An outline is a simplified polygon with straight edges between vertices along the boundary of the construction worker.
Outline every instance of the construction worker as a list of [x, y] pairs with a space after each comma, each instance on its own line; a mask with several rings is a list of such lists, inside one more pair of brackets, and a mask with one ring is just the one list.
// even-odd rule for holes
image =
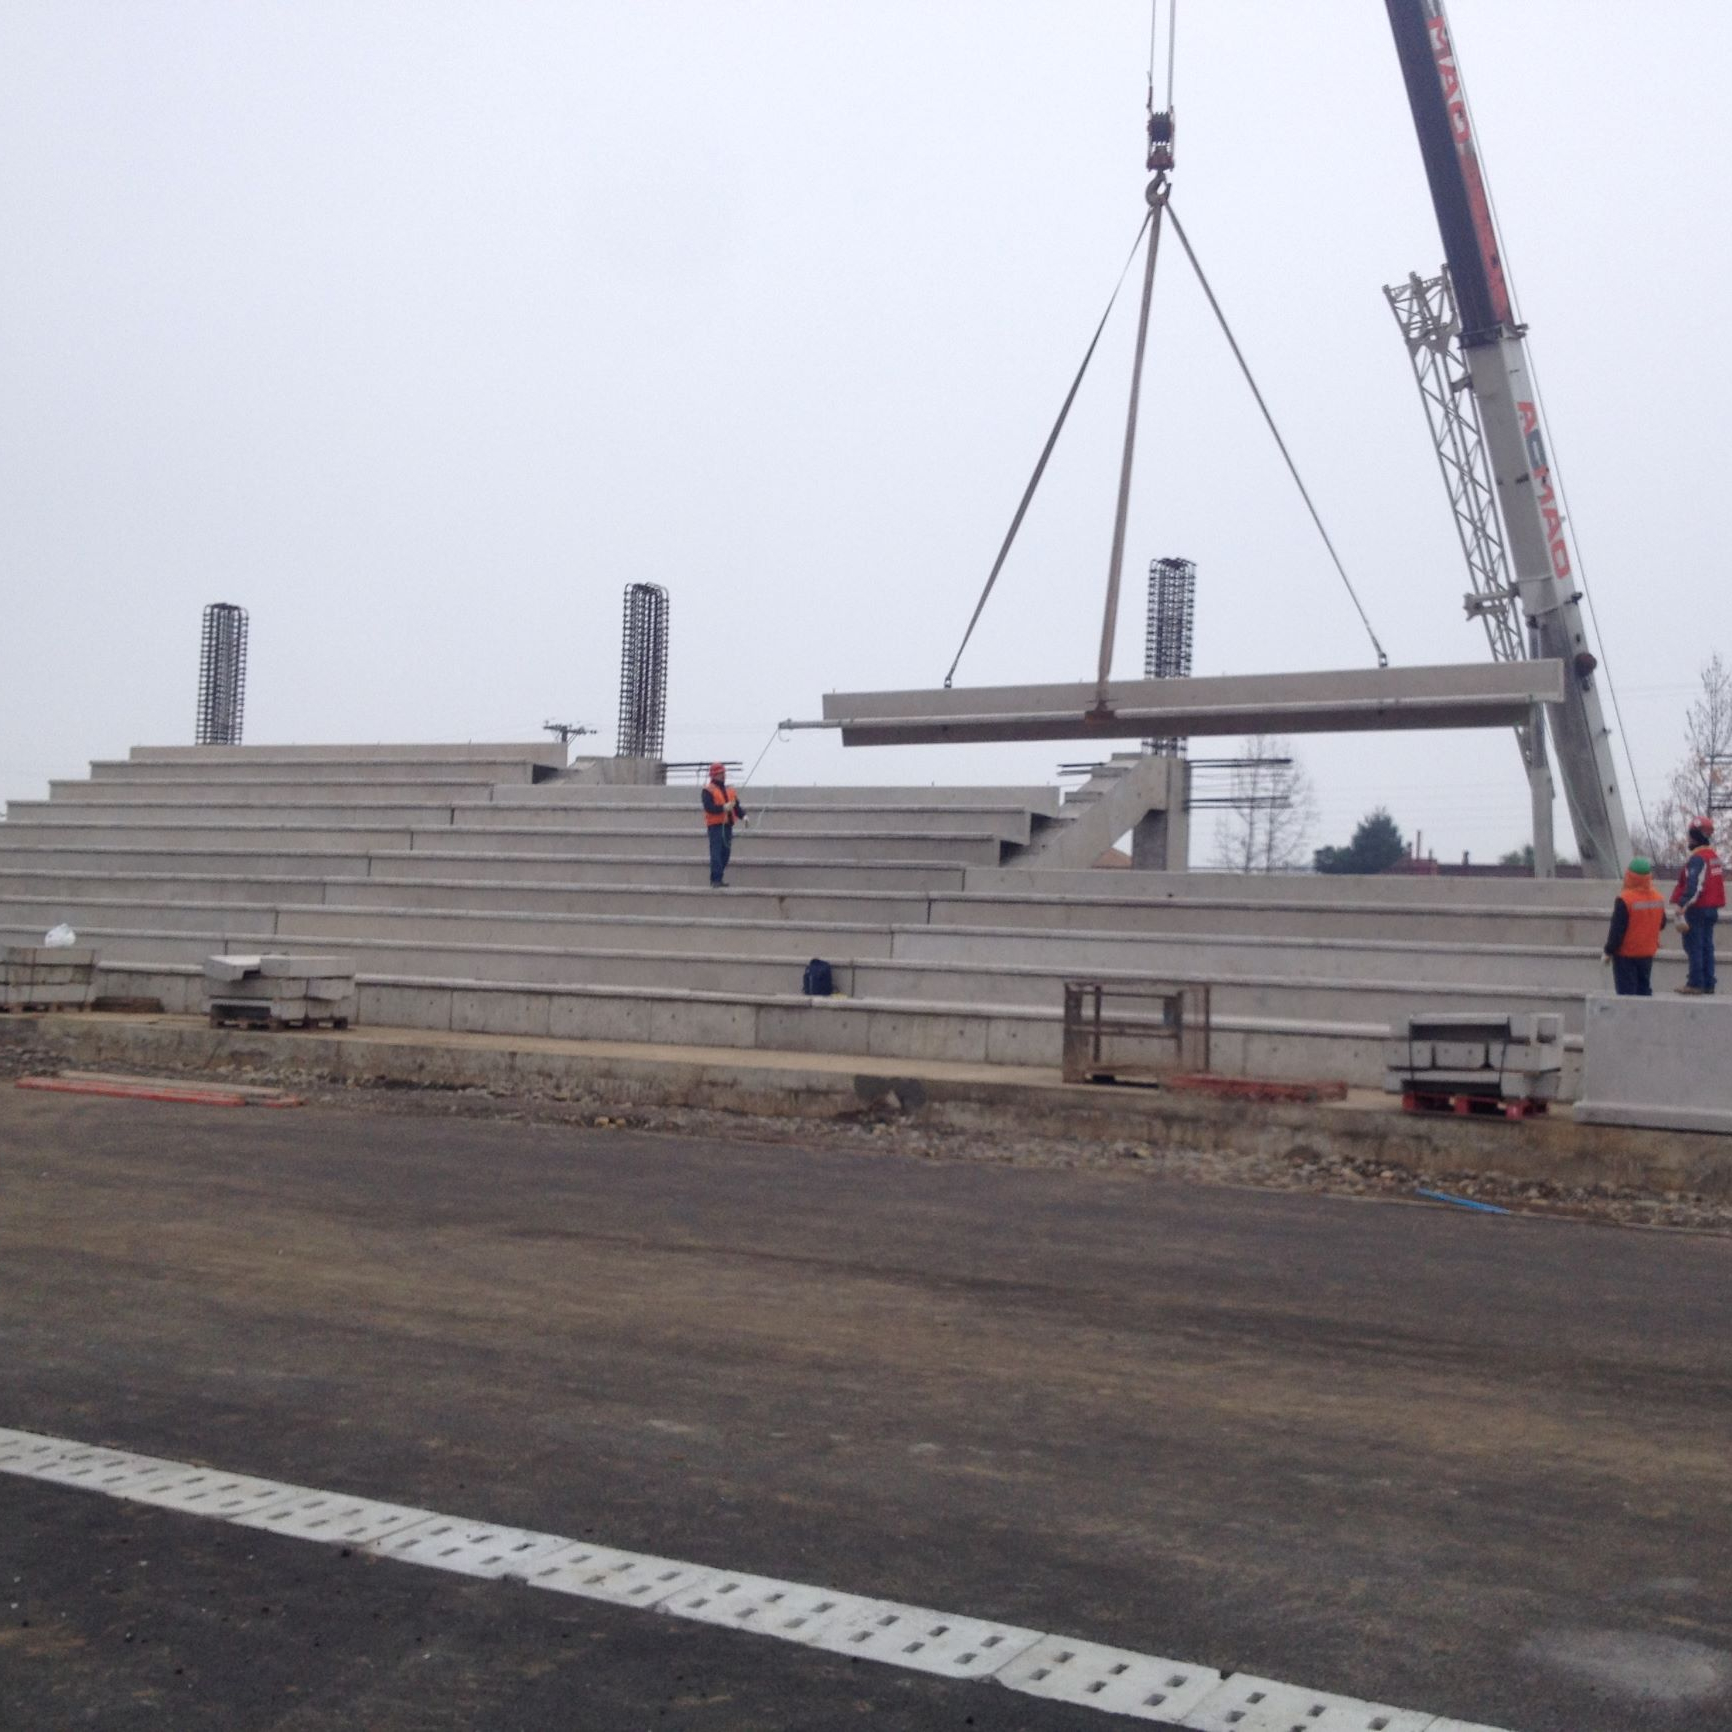
[[1651, 861], [1643, 855], [1632, 858], [1615, 902], [1603, 955], [1612, 967], [1616, 993], [1620, 996], [1651, 996], [1651, 974], [1665, 920], [1666, 905], [1653, 885]]
[[726, 784], [726, 766], [719, 761], [711, 764], [709, 780], [701, 794], [709, 847], [710, 887], [725, 887], [725, 873], [730, 859], [733, 829], [736, 822], [746, 822], [746, 816], [735, 789]]
[[1714, 937], [1720, 910], [1726, 905], [1724, 867], [1712, 844], [1715, 823], [1710, 815], [1691, 819], [1688, 829], [1689, 854], [1671, 898], [1683, 931], [1683, 942], [1689, 968], [1687, 984], [1675, 990], [1686, 995], [1715, 994], [1716, 988]]

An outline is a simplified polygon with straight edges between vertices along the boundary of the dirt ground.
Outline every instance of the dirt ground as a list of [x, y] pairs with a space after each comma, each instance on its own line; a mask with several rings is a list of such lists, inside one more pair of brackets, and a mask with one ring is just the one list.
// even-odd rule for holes
[[[815, 1147], [867, 1154], [891, 1154], [935, 1162], [987, 1162], [1026, 1168], [1116, 1170], [1130, 1176], [1208, 1185], [1416, 1202], [1427, 1207], [1461, 1207], [1420, 1196], [1436, 1190], [1462, 1200], [1531, 1215], [1576, 1219], [1618, 1226], [1732, 1235], [1732, 1202], [1679, 1191], [1651, 1193], [1605, 1185], [1563, 1186], [1480, 1171], [1452, 1169], [1420, 1173], [1346, 1155], [1332, 1155], [1297, 1137], [1288, 1154], [1162, 1149], [1143, 1142], [951, 1129], [893, 1109], [865, 1108], [830, 1119], [788, 1118], [681, 1108], [622, 1107], [598, 1094], [540, 1095], [498, 1094], [485, 1090], [312, 1082], [287, 1067], [264, 1067], [244, 1073], [250, 1083], [282, 1086], [310, 1105], [514, 1123], [629, 1130], [759, 1145]], [[0, 1080], [58, 1070], [61, 1060], [43, 1048], [0, 1046]]]

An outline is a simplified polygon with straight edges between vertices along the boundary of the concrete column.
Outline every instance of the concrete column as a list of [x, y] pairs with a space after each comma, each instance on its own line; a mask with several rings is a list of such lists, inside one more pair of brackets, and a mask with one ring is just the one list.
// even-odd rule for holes
[[1186, 759], [1174, 758], [1166, 761], [1169, 767], [1166, 808], [1162, 810], [1150, 810], [1132, 830], [1132, 864], [1134, 869], [1150, 871], [1188, 871], [1190, 767]]

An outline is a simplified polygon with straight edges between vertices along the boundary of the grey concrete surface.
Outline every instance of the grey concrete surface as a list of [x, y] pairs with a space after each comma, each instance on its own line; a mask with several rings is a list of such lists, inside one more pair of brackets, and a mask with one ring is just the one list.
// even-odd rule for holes
[[[0, 826], [0, 931], [27, 941], [66, 918], [99, 945], [116, 985], [189, 1009], [184, 969], [222, 950], [353, 948], [363, 978], [362, 1017], [506, 1033], [563, 1031], [806, 1048], [844, 1053], [1052, 1062], [1062, 984], [1075, 976], [1211, 984], [1219, 1033], [1213, 1061], [1232, 1073], [1378, 1080], [1379, 1021], [1426, 1009], [1558, 1010], [1579, 1029], [1582, 997], [1594, 987], [1603, 895], [1597, 886], [1243, 878], [992, 866], [1006, 845], [1087, 822], [1058, 820], [1055, 789], [758, 789], [761, 824], [738, 835], [730, 891], [710, 893], [692, 787], [469, 780], [509, 763], [523, 779], [549, 768], [548, 758], [510, 747], [477, 751], [255, 748], [132, 758], [87, 784], [66, 784]], [[806, 960], [830, 959], [851, 1002], [816, 1014], [797, 989]], [[1138, 782], [1159, 761], [1127, 756], [1102, 767], [1108, 782]], [[441, 787], [451, 803], [425, 804], [414, 791]], [[1110, 801], [1071, 801], [1097, 818]]]
[[1572, 879], [1538, 880], [1509, 877], [1466, 878], [1407, 874], [1360, 877], [1306, 873], [1245, 874], [1199, 871], [1160, 873], [1058, 870], [1036, 866], [970, 867], [969, 891], [1052, 894], [1153, 902], [1203, 897], [1282, 904], [1353, 902], [1399, 910], [1414, 904], [1454, 906], [1507, 905], [1542, 909], [1610, 909], [1610, 893], [1602, 882]]
[[1596, 995], [1588, 1000], [1585, 1033], [1584, 1089], [1580, 1112], [1586, 1122], [1717, 1133], [1732, 1136], [1732, 999], [1714, 996], [1671, 998], [1662, 996], [1652, 999]]
[[[379, 815], [372, 824], [338, 809], [336, 817], [305, 817], [263, 808], [251, 819], [204, 812], [182, 817], [160, 808], [112, 808], [97, 817], [92, 807], [13, 814], [0, 829], [0, 851], [41, 842], [79, 849], [121, 842], [139, 848], [246, 848], [278, 854], [293, 850], [552, 852], [576, 858], [704, 859], [702, 826], [685, 831], [564, 826], [488, 820], [484, 811], [458, 821], [452, 808], [425, 809], [425, 817]], [[736, 837], [735, 850], [742, 866], [749, 861], [872, 865], [885, 862], [966, 865], [999, 860], [1002, 843], [991, 833], [876, 832], [869, 835], [829, 831], [746, 832]]]
[[[1726, 1242], [1183, 1186], [1097, 1173], [1038, 1171], [368, 1112], [250, 1113], [0, 1096], [8, 1423], [1026, 1624], [1526, 1732], [1700, 1732], [1732, 1722], [1732, 1506], [1718, 1434], [1732, 1383]], [[800, 1655], [404, 1569], [120, 1506], [72, 1490], [0, 1483], [9, 1585], [0, 1682], [21, 1723], [315, 1731], [339, 1727], [919, 1727], [1081, 1728], [1109, 1722]]]
[[[797, 805], [848, 809], [860, 806], [980, 806], [1025, 809], [1037, 815], [1055, 816], [1060, 808], [1060, 790], [1052, 785], [825, 784], [767, 784], [747, 785], [742, 793], [746, 804], [780, 808]], [[688, 810], [697, 802], [698, 784], [690, 783], [628, 788], [585, 785], [558, 777], [537, 785], [534, 794], [521, 797], [551, 804], [572, 801], [587, 805], [636, 804], [647, 801]]]
[[[50, 801], [100, 805], [157, 804], [172, 807], [214, 804], [354, 805], [419, 803], [424, 805], [492, 803], [497, 785], [484, 774], [461, 775], [465, 768], [487, 770], [487, 766], [455, 766], [448, 772], [442, 767], [399, 767], [400, 774], [381, 780], [315, 776], [303, 765], [298, 775], [279, 775], [272, 771], [223, 777], [174, 775], [131, 776], [49, 782]], [[527, 796], [535, 791], [526, 781], [511, 791]], [[414, 776], [400, 772], [405, 768], [417, 770]]]
[[297, 745], [264, 744], [232, 746], [134, 746], [127, 758], [134, 765], [163, 764], [219, 768], [238, 766], [243, 774], [256, 772], [260, 767], [296, 764], [358, 766], [369, 772], [381, 764], [427, 764], [482, 763], [507, 765], [528, 763], [551, 771], [567, 767], [570, 748], [554, 741], [539, 739], [522, 742], [402, 743]]

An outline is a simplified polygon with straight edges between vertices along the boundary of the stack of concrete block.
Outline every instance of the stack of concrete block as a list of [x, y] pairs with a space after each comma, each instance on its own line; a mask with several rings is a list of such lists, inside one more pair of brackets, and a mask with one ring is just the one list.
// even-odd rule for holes
[[1386, 1047], [1386, 1091], [1405, 1095], [1441, 1098], [1472, 1097], [1490, 1100], [1547, 1102], [1558, 1098], [1563, 1065], [1563, 1027], [1561, 1015], [1545, 1013], [1502, 1015], [1494, 1013], [1421, 1013], [1396, 1026]]
[[1587, 1002], [1584, 1093], [1574, 1112], [1578, 1122], [1732, 1134], [1732, 1080], [1725, 1061], [1732, 1048], [1732, 997], [1654, 998], [1596, 996]]
[[93, 948], [8, 946], [0, 954], [0, 1011], [36, 1009], [84, 1009], [91, 1003], [97, 953]]
[[357, 1002], [355, 969], [352, 960], [329, 956], [229, 955], [209, 956], [204, 967], [207, 1006], [212, 1026], [310, 1027], [325, 1024], [341, 1029], [355, 1019]]

